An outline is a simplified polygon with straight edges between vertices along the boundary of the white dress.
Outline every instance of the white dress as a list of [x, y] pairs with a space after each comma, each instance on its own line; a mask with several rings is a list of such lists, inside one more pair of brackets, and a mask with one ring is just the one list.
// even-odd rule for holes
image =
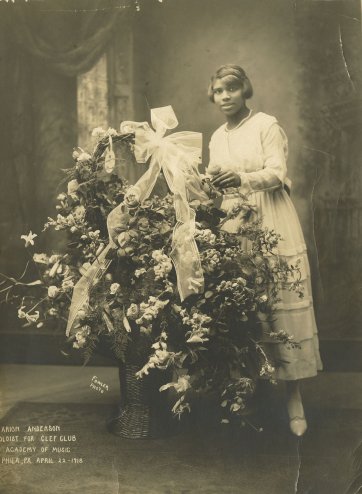
[[[228, 130], [225, 123], [213, 133], [209, 146], [210, 150], [210, 164], [219, 165], [223, 171], [232, 170], [241, 177], [241, 187], [227, 189], [222, 204], [222, 209], [227, 210], [238, 202], [238, 193], [251, 193], [250, 202], [256, 204], [264, 226], [279, 233], [282, 238], [278, 246], [278, 254], [286, 259], [289, 264], [295, 264], [297, 259], [301, 260], [300, 266], [304, 291], [304, 297], [300, 299], [296, 293], [283, 288], [279, 292], [280, 301], [276, 306], [275, 322], [268, 329], [275, 331], [282, 329], [294, 336], [294, 340], [300, 343], [301, 348], [291, 348], [268, 338], [266, 333], [263, 338], [263, 345], [266, 351], [276, 363], [276, 379], [293, 380], [314, 376], [322, 367], [320, 356], [311, 289], [309, 265], [305, 243], [299, 220], [292, 202], [283, 185], [288, 184], [286, 160], [288, 151], [287, 137], [274, 117], [261, 112], [252, 115], [252, 113], [235, 128]], [[231, 232], [236, 232], [240, 222], [237, 218], [229, 221], [225, 224], [225, 229]]]

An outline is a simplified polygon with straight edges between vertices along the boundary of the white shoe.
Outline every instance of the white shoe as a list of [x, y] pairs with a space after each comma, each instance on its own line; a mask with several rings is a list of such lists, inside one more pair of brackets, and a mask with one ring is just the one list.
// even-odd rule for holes
[[307, 429], [307, 423], [305, 417], [295, 416], [292, 418], [290, 418], [289, 424], [291, 432], [295, 435], [299, 437], [303, 436], [305, 433]]

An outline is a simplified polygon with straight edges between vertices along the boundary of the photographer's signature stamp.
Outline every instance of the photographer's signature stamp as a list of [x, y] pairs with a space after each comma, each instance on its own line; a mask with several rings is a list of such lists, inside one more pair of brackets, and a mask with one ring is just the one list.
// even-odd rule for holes
[[94, 375], [91, 380], [90, 387], [92, 389], [103, 394], [105, 391], [109, 391], [109, 386], [101, 381], [98, 377]]

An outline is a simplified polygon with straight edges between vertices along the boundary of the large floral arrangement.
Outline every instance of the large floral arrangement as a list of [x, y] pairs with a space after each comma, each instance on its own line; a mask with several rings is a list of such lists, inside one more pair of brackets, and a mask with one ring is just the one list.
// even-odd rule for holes
[[[151, 373], [168, 371], [171, 380], [160, 388], [160, 393], [171, 388], [174, 392], [172, 411], [179, 416], [191, 407], [189, 397], [193, 394], [212, 390], [218, 393], [225, 414], [223, 421], [228, 422], [231, 417], [242, 417], [249, 398], [253, 393], [256, 379], [261, 376], [272, 379], [275, 362], [270, 362], [260, 343], [262, 323], [272, 319], [280, 284], [294, 276], [293, 289], [299, 290], [298, 267], [286, 265], [276, 254], [278, 235], [263, 228], [256, 218], [255, 208], [246, 197], [240, 196], [239, 204], [227, 214], [216, 208], [212, 200], [201, 203], [195, 200], [190, 203], [196, 214], [196, 231], [195, 236], [205, 280], [204, 293], [191, 295], [181, 302], [177, 288], [176, 274], [170, 256], [175, 216], [172, 195], [152, 196], [140, 204], [129, 195], [130, 187], [119, 174], [117, 166], [108, 167], [104, 155], [110, 136], [117, 147], [119, 155], [132, 166], [132, 134], [121, 134], [112, 129], [97, 129], [93, 132], [99, 141], [92, 155], [78, 149], [73, 152], [74, 165], [66, 171], [67, 191], [58, 195], [57, 216], [46, 221], [43, 231], [54, 230], [67, 232], [68, 243], [63, 252], [43, 253], [33, 252], [31, 259], [36, 268], [37, 278], [27, 279], [26, 273], [18, 280], [5, 276], [3, 293], [18, 304], [18, 316], [27, 325], [35, 324], [40, 327], [52, 319], [62, 323], [67, 320], [73, 287], [101, 252], [108, 240], [107, 215], [128, 195], [129, 219], [126, 227], [117, 235], [117, 247], [110, 250], [107, 257], [112, 261], [107, 272], [92, 288], [88, 307], [78, 312], [76, 328], [69, 337], [69, 344], [83, 352], [86, 362], [101, 340], [107, 342], [117, 358], [123, 361], [132, 358], [139, 363], [138, 379]], [[241, 227], [235, 235], [223, 229], [224, 223], [237, 216]], [[297, 345], [285, 331], [268, 334], [288, 345]], [[34, 249], [37, 235], [31, 232], [23, 237], [27, 250]], [[248, 245], [247, 251], [241, 248], [241, 237]], [[211, 190], [207, 175], [204, 179], [205, 187]]]

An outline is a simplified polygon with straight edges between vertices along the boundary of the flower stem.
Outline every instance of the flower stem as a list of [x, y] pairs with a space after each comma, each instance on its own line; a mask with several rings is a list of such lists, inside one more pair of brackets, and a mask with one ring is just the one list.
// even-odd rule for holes
[[47, 296], [45, 297], [35, 304], [32, 308], [28, 310], [28, 314], [29, 313], [32, 311], [44, 301], [48, 298]]

